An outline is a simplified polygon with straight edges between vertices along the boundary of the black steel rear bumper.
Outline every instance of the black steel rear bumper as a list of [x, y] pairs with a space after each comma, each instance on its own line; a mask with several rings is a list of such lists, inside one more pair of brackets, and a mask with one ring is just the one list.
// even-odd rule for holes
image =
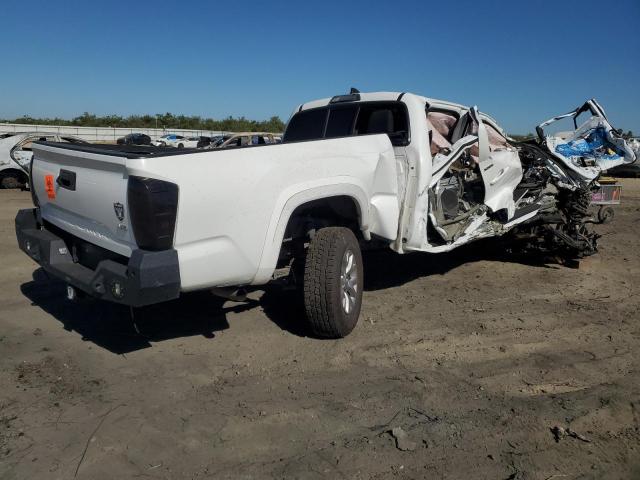
[[158, 251], [134, 250], [126, 265], [110, 259], [100, 260], [94, 270], [74, 261], [70, 248], [64, 240], [41, 225], [38, 220], [38, 209], [25, 209], [19, 211], [15, 220], [16, 233], [19, 247], [46, 271], [56, 277], [94, 297], [131, 306], [142, 306], [178, 298], [180, 290], [180, 278], [177, 252], [173, 249]]

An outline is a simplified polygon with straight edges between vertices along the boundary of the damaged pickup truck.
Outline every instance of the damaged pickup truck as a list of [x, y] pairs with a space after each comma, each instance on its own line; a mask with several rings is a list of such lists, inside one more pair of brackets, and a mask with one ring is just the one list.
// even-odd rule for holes
[[357, 324], [363, 293], [362, 245], [383, 245], [398, 253], [448, 251], [478, 239], [508, 234], [538, 247], [576, 258], [596, 252], [596, 235], [588, 230], [590, 198], [602, 169], [635, 161], [635, 154], [611, 126], [601, 108], [593, 99], [567, 116], [589, 113], [589, 120], [565, 138], [545, 135], [541, 124], [537, 140], [520, 143], [511, 140], [491, 117], [465, 106], [406, 93], [352, 93], [302, 104], [294, 110], [281, 144], [247, 146], [222, 150], [164, 150], [135, 146], [92, 146], [46, 143], [35, 144], [31, 171], [35, 208], [20, 211], [15, 219], [19, 247], [50, 273], [67, 283], [70, 298], [80, 291], [105, 300], [138, 307], [176, 298], [183, 292], [205, 289], [235, 289], [269, 282], [277, 269], [289, 267], [291, 281], [303, 289], [307, 323], [315, 336], [345, 337]]

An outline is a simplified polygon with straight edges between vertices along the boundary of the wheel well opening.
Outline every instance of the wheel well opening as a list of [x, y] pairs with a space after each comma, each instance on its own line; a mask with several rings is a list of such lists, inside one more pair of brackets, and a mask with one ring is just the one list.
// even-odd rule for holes
[[8, 177], [12, 177], [16, 179], [19, 183], [24, 183], [28, 182], [28, 177], [25, 172], [18, 169], [9, 168], [0, 171], [0, 179]]
[[278, 265], [281, 266], [288, 263], [293, 258], [304, 257], [305, 243], [309, 241], [314, 231], [327, 227], [345, 227], [351, 229], [359, 240], [363, 237], [360, 229], [361, 217], [359, 206], [353, 198], [348, 196], [334, 196], [307, 202], [297, 207], [292, 213], [286, 227], [279, 257]]
[[361, 217], [358, 205], [352, 197], [346, 196], [335, 196], [311, 201], [298, 206], [293, 212], [290, 217], [284, 235], [284, 239], [294, 239], [307, 238], [310, 231], [331, 226], [340, 226], [350, 228], [358, 235], [360, 231], [360, 219]]

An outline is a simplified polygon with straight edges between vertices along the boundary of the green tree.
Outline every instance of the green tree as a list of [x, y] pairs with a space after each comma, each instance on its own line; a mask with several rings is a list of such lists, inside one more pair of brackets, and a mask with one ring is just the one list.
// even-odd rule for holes
[[263, 131], [277, 133], [283, 132], [285, 124], [279, 117], [275, 116], [263, 121], [250, 120], [242, 116], [237, 118], [230, 116], [221, 120], [196, 116], [175, 115], [169, 112], [153, 115], [147, 114], [124, 117], [114, 114], [99, 116], [85, 111], [83, 114], [75, 117], [70, 120], [58, 118], [36, 118], [26, 115], [16, 119], [0, 119], [0, 122], [25, 124], [102, 127], [149, 128], [163, 128], [168, 130], [175, 129], [236, 131]]

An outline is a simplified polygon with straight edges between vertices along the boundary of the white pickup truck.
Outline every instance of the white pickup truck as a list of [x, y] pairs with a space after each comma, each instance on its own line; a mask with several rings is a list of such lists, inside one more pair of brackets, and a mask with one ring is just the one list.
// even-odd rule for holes
[[[15, 219], [19, 247], [47, 271], [68, 283], [70, 295], [78, 289], [95, 297], [137, 307], [167, 300], [193, 290], [260, 285], [269, 282], [278, 268], [290, 267], [292, 279], [303, 288], [308, 327], [316, 336], [343, 337], [353, 329], [359, 316], [363, 289], [362, 244], [383, 245], [400, 254], [411, 252], [444, 252], [477, 239], [511, 233], [516, 237], [575, 258], [595, 252], [597, 236], [587, 230], [587, 207], [602, 166], [635, 162], [635, 154], [610, 125], [595, 100], [566, 115], [589, 114], [588, 126], [563, 140], [544, 134], [541, 126], [539, 140], [521, 143], [510, 140], [493, 119], [469, 107], [407, 93], [363, 93], [355, 92], [302, 104], [294, 110], [281, 144], [249, 146], [222, 150], [172, 150], [135, 146], [94, 146], [45, 143], [35, 145], [30, 178], [35, 209], [21, 210]], [[570, 149], [583, 143], [594, 148], [573, 156]]]

